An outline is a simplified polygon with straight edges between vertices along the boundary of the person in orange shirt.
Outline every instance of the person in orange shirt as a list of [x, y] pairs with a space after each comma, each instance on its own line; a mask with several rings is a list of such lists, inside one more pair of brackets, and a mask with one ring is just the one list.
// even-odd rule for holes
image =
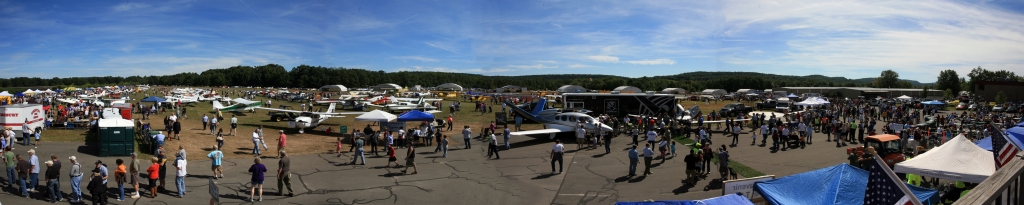
[[157, 194], [157, 180], [159, 177], [159, 172], [160, 166], [158, 158], [154, 157], [152, 157], [151, 162], [152, 160], [152, 164], [147, 170], [147, 172], [149, 176], [149, 188], [151, 192], [151, 194], [150, 198], [155, 198]]
[[119, 193], [118, 197], [118, 201], [123, 201], [124, 199], [124, 184], [127, 180], [127, 170], [123, 160], [121, 159], [117, 159], [116, 161], [117, 167], [115, 171], [115, 179], [118, 184]]

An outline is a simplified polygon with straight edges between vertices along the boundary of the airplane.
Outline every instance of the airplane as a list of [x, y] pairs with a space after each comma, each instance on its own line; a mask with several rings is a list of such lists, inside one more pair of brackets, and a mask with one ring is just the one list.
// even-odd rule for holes
[[232, 100], [237, 103], [232, 105], [226, 106], [222, 105], [219, 101], [213, 101], [213, 111], [226, 111], [230, 112], [239, 111], [254, 111], [254, 108], [262, 107], [263, 103], [256, 101], [251, 101], [240, 98], [236, 98]]
[[369, 106], [381, 107], [386, 109], [392, 112], [396, 111], [419, 110], [428, 110], [424, 112], [433, 113], [441, 112], [436, 110], [438, 108], [432, 105], [423, 98], [419, 98], [418, 100], [410, 102], [400, 102], [391, 104], [383, 105], [371, 105]]
[[87, 94], [80, 95], [77, 97], [82, 98], [99, 98], [103, 97], [107, 95], [107, 93], [105, 90], [100, 93], [96, 94], [91, 94], [93, 95]]
[[536, 121], [544, 124], [544, 129], [512, 132], [509, 134], [514, 135], [527, 136], [541, 134], [549, 134], [549, 138], [553, 140], [557, 133], [568, 132], [575, 132], [578, 123], [582, 123], [584, 129], [590, 131], [599, 129], [603, 132], [611, 132], [613, 128], [604, 124], [595, 124], [596, 121], [593, 117], [581, 112], [567, 112], [555, 113], [553, 108], [545, 110], [546, 99], [540, 99], [537, 104], [533, 109], [532, 112], [528, 112], [517, 106], [509, 102], [504, 102], [515, 112], [526, 119]]
[[165, 96], [166, 101], [165, 99], [164, 103], [176, 103], [180, 101], [183, 104], [190, 104], [198, 102], [198, 96], [185, 97], [185, 96], [176, 95], [174, 96]]
[[307, 112], [295, 110], [281, 109], [275, 108], [255, 107], [258, 109], [281, 112], [297, 113], [300, 115], [295, 118], [295, 124], [301, 128], [314, 128], [321, 124], [330, 118], [335, 117], [345, 117], [343, 115], [347, 115], [362, 114], [366, 112], [348, 112], [334, 113], [336, 104], [331, 103], [325, 112]]

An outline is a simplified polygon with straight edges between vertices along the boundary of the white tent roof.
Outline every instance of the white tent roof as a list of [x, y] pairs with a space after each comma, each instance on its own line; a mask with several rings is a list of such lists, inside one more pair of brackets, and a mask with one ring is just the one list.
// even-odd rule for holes
[[355, 118], [355, 121], [393, 121], [397, 119], [397, 116], [383, 111], [378, 110], [375, 110], [368, 112], [359, 116]]
[[27, 89], [27, 90], [22, 93], [31, 93], [36, 92], [31, 89]]
[[808, 106], [812, 106], [821, 105], [822, 103], [817, 100], [815, 99], [817, 98], [808, 98], [803, 101], [795, 103], [794, 103], [795, 105]]
[[320, 89], [320, 91], [327, 92], [343, 92], [348, 91], [348, 88], [342, 85], [325, 85], [327, 86], [322, 86]]
[[896, 98], [898, 99], [905, 100], [910, 100], [914, 98], [904, 95], [901, 96]]
[[902, 162], [896, 164], [894, 171], [898, 173], [908, 173], [953, 180], [976, 183], [980, 183], [990, 176], [995, 172], [995, 163], [993, 153], [983, 149], [968, 140], [962, 134], [955, 137], [948, 142], [925, 153], [906, 161]]
[[2, 91], [1, 93], [0, 91], [0, 96], [14, 96], [11, 94], [7, 91]]
[[108, 118], [106, 119], [100, 119], [98, 123], [99, 128], [100, 127], [134, 127], [134, 124], [132, 120], [123, 119], [119, 118]]

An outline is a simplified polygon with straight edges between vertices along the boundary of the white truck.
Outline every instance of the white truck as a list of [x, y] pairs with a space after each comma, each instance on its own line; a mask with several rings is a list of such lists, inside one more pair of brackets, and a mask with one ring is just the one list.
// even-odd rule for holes
[[28, 124], [29, 129], [35, 130], [43, 127], [47, 116], [41, 104], [16, 104], [10, 105], [0, 106], [0, 125], [11, 128], [16, 134], [19, 137], [23, 136], [23, 125]]

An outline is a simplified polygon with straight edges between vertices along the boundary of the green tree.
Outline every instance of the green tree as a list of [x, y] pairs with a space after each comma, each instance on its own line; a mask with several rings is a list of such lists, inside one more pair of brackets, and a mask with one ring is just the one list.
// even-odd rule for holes
[[886, 70], [881, 72], [880, 76], [875, 79], [872, 85], [877, 88], [881, 88], [900, 87], [899, 77], [898, 73], [892, 70]]
[[926, 85], [922, 90], [921, 98], [925, 98], [929, 96], [929, 89]]
[[952, 99], [956, 97], [951, 89], [946, 89], [943, 94], [944, 99]]
[[998, 104], [1002, 104], [1006, 102], [1007, 101], [1007, 97], [1003, 91], [999, 91], [996, 96], [995, 99], [996, 103]]
[[944, 70], [939, 73], [936, 83], [936, 88], [940, 90], [951, 90], [955, 93], [958, 93], [960, 89], [960, 82], [958, 74], [953, 70]]

